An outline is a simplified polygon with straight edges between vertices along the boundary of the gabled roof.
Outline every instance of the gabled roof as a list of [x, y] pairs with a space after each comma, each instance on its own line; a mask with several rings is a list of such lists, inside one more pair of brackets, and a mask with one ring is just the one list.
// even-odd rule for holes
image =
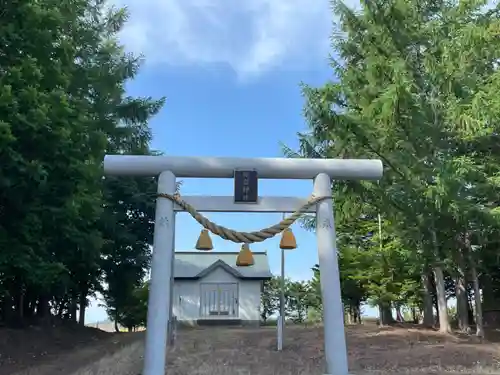
[[238, 278], [242, 278], [242, 277], [241, 273], [236, 270], [223, 261], [219, 259], [208, 267], [209, 268], [206, 268], [196, 275], [196, 278], [201, 278], [209, 274], [217, 268], [220, 267], [224, 269], [227, 272], [231, 274], [235, 277]]
[[269, 267], [267, 253], [263, 252], [254, 252], [254, 265], [249, 267], [239, 267], [235, 265], [238, 252], [197, 251], [176, 251], [175, 255], [174, 274], [174, 279], [189, 279], [194, 280], [199, 279], [207, 275], [218, 267], [222, 267], [227, 272], [240, 279], [247, 279], [264, 280], [272, 277]]

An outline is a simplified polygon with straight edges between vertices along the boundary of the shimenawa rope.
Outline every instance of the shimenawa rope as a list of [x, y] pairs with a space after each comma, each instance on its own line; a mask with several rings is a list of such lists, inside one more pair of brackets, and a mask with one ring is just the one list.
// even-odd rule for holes
[[187, 212], [201, 225], [212, 233], [224, 239], [237, 243], [257, 243], [273, 237], [280, 233], [292, 225], [296, 220], [302, 216], [309, 207], [324, 200], [332, 198], [329, 196], [319, 197], [311, 196], [305, 204], [298, 209], [291, 215], [281, 221], [277, 224], [254, 232], [241, 232], [221, 226], [211, 221], [198, 212], [195, 208], [183, 200], [179, 194], [174, 194], [160, 193], [156, 196], [160, 198], [165, 198], [177, 204]]

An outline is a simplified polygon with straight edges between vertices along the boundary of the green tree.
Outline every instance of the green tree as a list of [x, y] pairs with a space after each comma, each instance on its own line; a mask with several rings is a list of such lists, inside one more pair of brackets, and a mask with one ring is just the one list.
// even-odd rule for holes
[[322, 317], [323, 311], [320, 278], [320, 272], [319, 265], [317, 264], [310, 269], [313, 271], [313, 276], [309, 282], [310, 289], [309, 294], [309, 304], [310, 308], [316, 312]]
[[263, 287], [261, 295], [261, 318], [265, 323], [270, 316], [276, 313], [279, 309], [280, 291], [281, 283], [280, 278], [275, 276], [270, 279], [263, 282]]
[[154, 179], [102, 179], [101, 163], [105, 152], [124, 153], [149, 153], [150, 132], [146, 121], [162, 107], [163, 100], [126, 97], [124, 86], [127, 80], [134, 79], [140, 64], [140, 59], [125, 53], [115, 38], [127, 17], [123, 9], [105, 9], [103, 1], [74, 0], [65, 3], [49, 0], [34, 1], [27, 0], [5, 5], [0, 13], [0, 110], [2, 114], [0, 126], [0, 245], [3, 250], [0, 254], [0, 319], [10, 324], [20, 324], [42, 318], [45, 322], [53, 315], [83, 323], [87, 298], [102, 289], [102, 280], [107, 282], [106, 294], [118, 300], [123, 297], [116, 286], [121, 279], [128, 293], [133, 293], [147, 271], [151, 239], [153, 203], [152, 190]]
[[126, 303], [121, 303], [118, 310], [115, 306], [118, 304], [112, 302], [112, 297], [108, 297], [109, 299], [105, 305], [108, 315], [113, 318], [116, 332], [120, 331], [119, 326], [126, 327], [129, 332], [133, 331], [137, 328], [146, 326], [149, 289], [149, 283], [146, 282], [129, 293], [129, 298]]
[[[311, 132], [299, 135], [300, 146], [296, 153], [284, 149], [290, 157], [380, 158], [385, 165], [384, 178], [378, 182], [335, 182], [335, 211], [341, 234], [351, 238], [364, 224], [359, 217], [381, 214], [384, 220], [384, 238], [378, 259], [370, 257], [373, 267], [367, 269], [368, 298], [378, 298], [386, 307], [409, 303], [421, 305], [427, 324], [432, 324], [432, 296], [436, 298], [440, 329], [448, 332], [449, 325], [446, 299], [449, 295], [448, 281], [456, 275], [466, 275], [474, 289], [477, 326], [481, 336], [481, 305], [479, 275], [489, 251], [485, 233], [497, 232], [498, 222], [496, 215], [497, 199], [492, 196], [498, 189], [498, 148], [494, 145], [499, 130], [497, 120], [500, 101], [492, 94], [499, 89], [497, 62], [499, 51], [496, 33], [499, 23], [499, 8], [484, 10], [485, 1], [459, 1], [443, 2], [394, 0], [362, 2], [362, 12], [354, 12], [340, 1], [334, 1], [334, 10], [339, 21], [332, 37], [335, 60], [330, 61], [335, 79], [319, 88], [304, 86], [305, 113]], [[359, 249], [341, 245], [341, 254]], [[376, 246], [372, 246], [370, 253], [376, 256]]]
[[310, 290], [309, 283], [301, 281], [288, 281], [286, 285], [285, 297], [286, 299], [286, 315], [291, 318], [292, 321], [296, 323], [301, 323], [306, 320], [309, 306], [310, 294]]
[[[4, 6], [0, 15], [0, 29], [1, 49], [0, 104], [2, 113], [0, 142], [2, 165], [0, 173], [0, 246], [4, 249], [0, 256], [0, 270], [3, 300], [1, 314], [3, 319], [11, 323], [20, 324], [33, 317], [48, 319], [54, 295], [66, 294], [68, 302], [73, 306], [85, 299], [81, 296], [96, 289], [99, 283], [98, 259], [101, 242], [99, 233], [93, 228], [101, 212], [99, 187], [100, 165], [105, 145], [105, 135], [96, 128], [97, 122], [86, 112], [88, 100], [80, 88], [75, 87], [76, 71], [80, 66], [81, 37], [90, 30], [84, 24], [85, 13], [93, 7], [85, 1], [75, 1], [65, 7], [53, 1], [38, 2], [25, 1]], [[76, 317], [76, 308], [71, 312]]]

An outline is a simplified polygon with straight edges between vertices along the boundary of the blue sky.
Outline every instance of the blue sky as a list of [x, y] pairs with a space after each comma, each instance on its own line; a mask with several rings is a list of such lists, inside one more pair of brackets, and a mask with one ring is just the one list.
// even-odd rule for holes
[[[280, 141], [293, 148], [297, 146], [297, 132], [307, 129], [302, 113], [303, 101], [299, 86], [300, 82], [319, 86], [332, 76], [328, 65], [329, 37], [332, 20], [327, 0], [247, 0], [243, 2], [216, 0], [123, 0], [119, 5], [127, 4], [131, 17], [121, 37], [128, 51], [145, 54], [146, 62], [137, 78], [128, 85], [128, 93], [135, 96], [168, 97], [164, 109], [150, 122], [153, 132], [153, 147], [169, 155], [184, 156], [282, 157]], [[286, 272], [288, 277], [297, 280], [307, 280], [312, 276], [311, 267], [318, 262], [315, 235], [302, 229], [299, 225], [293, 225], [299, 248], [286, 253]], [[220, 213], [207, 215], [211, 220], [234, 229], [248, 231], [261, 229], [281, 220], [281, 214]], [[185, 195], [233, 195], [233, 180], [186, 179], [183, 183], [181, 193]], [[312, 190], [312, 182], [260, 180], [259, 195], [308, 196]], [[186, 214], [177, 214], [176, 250], [192, 250], [200, 232], [200, 226]], [[254, 250], [268, 250], [271, 271], [278, 274], [280, 265], [279, 238], [250, 246]], [[87, 312], [87, 322], [105, 319], [105, 312], [94, 302]], [[212, 236], [215, 249], [221, 251], [237, 251], [239, 246]]]

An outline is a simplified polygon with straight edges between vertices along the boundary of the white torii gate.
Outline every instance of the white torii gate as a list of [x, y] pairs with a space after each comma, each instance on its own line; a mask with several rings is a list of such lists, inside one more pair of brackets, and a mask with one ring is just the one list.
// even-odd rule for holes
[[[152, 156], [106, 155], [104, 159], [104, 171], [105, 175], [126, 176], [158, 176], [158, 193], [174, 194], [176, 189], [176, 178], [234, 178], [234, 170], [257, 170], [259, 178], [270, 179], [305, 179], [314, 180], [314, 194], [318, 197], [332, 196], [331, 185], [333, 180], [379, 180], [384, 172], [381, 160], [351, 159], [298, 159], [276, 158], [229, 158]], [[167, 338], [170, 310], [171, 290], [170, 285], [173, 281], [172, 268], [174, 248], [173, 240], [175, 229], [175, 211], [181, 211], [180, 207], [167, 199], [157, 199], [156, 206], [154, 239], [151, 272], [151, 280], [148, 309], [144, 365], [143, 375], [165, 375]], [[341, 295], [332, 199], [324, 199], [307, 212], [316, 212], [316, 229], [323, 308], [325, 357], [326, 361], [326, 375], [348, 375], [348, 368], [344, 326], [344, 316]], [[292, 197], [259, 197], [258, 203], [234, 203], [234, 197], [193, 196], [181, 198], [201, 212], [293, 212], [308, 200]]]

